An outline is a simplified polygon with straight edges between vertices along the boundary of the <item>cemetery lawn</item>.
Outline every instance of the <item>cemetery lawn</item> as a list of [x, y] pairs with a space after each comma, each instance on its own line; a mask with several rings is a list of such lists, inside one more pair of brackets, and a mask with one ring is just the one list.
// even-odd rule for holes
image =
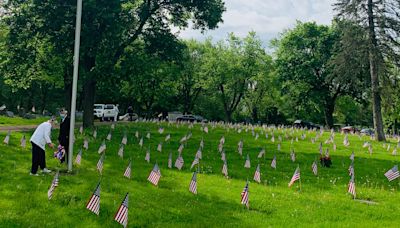
[[[391, 140], [389, 152], [386, 143], [383, 149], [383, 143], [373, 142], [373, 155], [368, 154], [368, 148], [362, 148], [364, 141], [370, 141], [369, 137], [349, 136], [350, 147], [343, 147], [343, 136], [336, 132], [335, 139], [338, 151], [332, 151], [332, 144], [324, 144], [325, 140], [329, 138], [331, 132], [326, 132], [313, 144], [310, 139], [316, 136], [317, 132], [306, 132], [306, 140], [301, 140], [301, 131], [294, 131], [293, 138], [298, 137], [299, 142], [293, 141], [293, 148], [296, 154], [296, 162], [290, 161], [291, 133], [287, 130], [288, 140], [282, 130], [275, 129], [275, 143], [271, 142], [272, 129], [255, 128], [260, 137], [255, 139], [250, 130], [239, 133], [233, 129], [213, 128], [209, 125], [210, 132], [206, 134], [200, 131], [200, 125], [196, 125], [190, 130], [187, 125], [163, 124], [165, 130], [163, 134], [158, 133], [158, 125], [154, 123], [133, 123], [129, 124], [117, 124], [110, 141], [106, 141], [107, 146], [101, 185], [101, 200], [99, 217], [88, 211], [85, 206], [100, 179], [96, 166], [99, 158], [98, 148], [110, 130], [110, 126], [99, 127], [97, 140], [92, 137], [93, 130], [86, 129], [83, 136], [76, 132], [76, 148], [81, 147], [85, 136], [89, 138], [89, 150], [83, 150], [81, 166], [74, 165], [73, 174], [66, 174], [66, 166], [60, 165], [52, 156], [53, 150], [46, 150], [47, 167], [52, 170], [61, 169], [59, 185], [55, 190], [51, 200], [47, 200], [47, 193], [55, 173], [35, 177], [29, 175], [31, 160], [30, 144], [26, 149], [20, 148], [20, 139], [24, 133], [28, 140], [32, 132], [12, 132], [9, 146], [2, 143], [7, 132], [0, 132], [0, 227], [121, 227], [113, 218], [125, 194], [129, 191], [129, 227], [304, 227], [397, 227], [400, 223], [400, 191], [399, 179], [389, 183], [384, 173], [398, 163], [398, 157], [390, 154], [398, 142]], [[205, 145], [198, 175], [198, 195], [194, 195], [188, 191], [189, 185], [193, 171], [190, 167], [203, 136]], [[167, 169], [168, 153], [173, 152], [173, 164], [178, 154], [179, 140], [191, 130], [192, 136], [183, 150], [184, 165], [183, 170]], [[319, 142], [323, 143], [323, 148], [329, 148], [333, 164], [332, 168], [324, 168], [318, 165], [319, 174], [316, 178], [311, 171], [311, 163], [319, 157]], [[351, 162], [349, 156], [354, 149], [355, 155], [355, 170], [357, 201], [346, 192], [349, 179], [348, 168]], [[220, 138], [224, 135], [226, 140], [225, 145], [229, 176], [228, 180], [221, 174], [222, 162], [217, 148]], [[162, 175], [157, 188], [148, 182], [147, 177], [157, 161]], [[249, 178], [250, 210], [240, 204], [240, 194]], [[288, 184], [298, 164], [301, 170], [301, 189], [298, 181], [289, 189]], [[123, 159], [117, 155], [121, 140], [126, 131], [128, 140]], [[132, 161], [132, 179], [128, 179], [122, 176], [131, 157]], [[261, 166], [261, 184], [252, 181], [258, 162]], [[242, 138], [244, 142], [243, 157], [237, 153], [237, 144]], [[137, 130], [144, 139], [144, 145], [142, 150], [135, 136]], [[251, 169], [243, 168], [247, 154], [251, 155]], [[277, 170], [270, 168], [271, 161], [275, 153], [277, 158]], [[147, 147], [151, 152], [151, 163], [144, 161]], [[283, 140], [281, 153], [277, 151], [278, 138], [280, 134]], [[256, 158], [262, 147], [266, 149], [266, 158]], [[159, 142], [163, 142], [163, 152], [155, 151]], [[164, 137], [170, 133], [172, 138], [169, 143], [164, 142]], [[59, 132], [53, 129], [52, 137], [55, 142]], [[151, 133], [150, 140], [145, 137], [147, 132]], [[266, 140], [265, 133], [269, 136]]]
[[28, 125], [36, 125], [41, 123], [49, 119], [49, 117], [41, 117], [33, 119], [27, 119], [19, 117], [15, 117], [11, 118], [10, 117], [0, 116], [0, 127], [5, 126], [9, 126]]

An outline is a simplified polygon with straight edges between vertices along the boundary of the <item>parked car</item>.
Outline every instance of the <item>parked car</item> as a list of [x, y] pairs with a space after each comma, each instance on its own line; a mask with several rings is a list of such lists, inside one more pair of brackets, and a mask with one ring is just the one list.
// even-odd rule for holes
[[293, 126], [296, 128], [308, 128], [306, 129], [320, 128], [320, 126], [315, 124], [314, 123], [302, 120], [296, 120], [295, 122], [294, 120]]
[[354, 133], [358, 131], [358, 129], [352, 126], [348, 126], [341, 128], [341, 131], [344, 133]]
[[370, 135], [368, 136], [374, 135], [374, 130], [372, 129], [365, 128], [360, 131], [360, 133], [364, 135]]
[[191, 122], [196, 122], [197, 120], [195, 116], [193, 115], [183, 115], [181, 116], [177, 118], [176, 117], [176, 121], [180, 121]]
[[118, 118], [119, 111], [117, 106], [113, 104], [95, 104], [94, 107], [94, 117], [98, 119], [100, 119], [100, 121], [102, 121], [110, 119], [117, 122]]

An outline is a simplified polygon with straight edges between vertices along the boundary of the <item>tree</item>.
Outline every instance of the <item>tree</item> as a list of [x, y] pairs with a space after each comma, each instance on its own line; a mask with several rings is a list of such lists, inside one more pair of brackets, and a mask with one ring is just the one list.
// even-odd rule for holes
[[400, 10], [400, 2], [395, 0], [379, 0], [375, 1], [371, 0], [338, 0], [335, 5], [335, 9], [338, 13], [338, 17], [351, 20], [363, 27], [368, 35], [368, 46], [370, 70], [374, 125], [376, 138], [380, 141], [384, 141], [385, 137], [383, 129], [383, 124], [381, 108], [381, 90], [380, 81], [385, 73], [385, 61], [392, 61], [396, 64], [399, 64], [399, 50], [400, 44], [398, 40], [400, 33], [399, 27], [400, 25], [400, 17], [398, 13]]
[[[221, 20], [222, 13], [225, 9], [222, 0], [183, 1], [179, 0], [145, 0], [141, 1], [127, 0], [90, 0], [83, 2], [82, 31], [80, 63], [80, 74], [83, 90], [84, 125], [87, 127], [93, 125], [93, 108], [97, 83], [112, 74], [115, 65], [124, 56], [126, 48], [139, 39], [144, 41], [148, 48], [155, 51], [168, 45], [179, 43], [177, 42], [163, 42], [164, 40], [173, 41], [177, 39], [171, 31], [172, 26], [183, 28], [188, 26], [188, 20], [192, 20], [193, 27], [202, 30], [215, 28]], [[57, 47], [63, 57], [65, 75], [64, 80], [65, 90], [68, 90], [67, 86], [70, 81], [70, 70], [72, 66], [71, 55], [61, 50], [72, 50], [76, 1], [72, 0], [62, 1], [56, 1], [46, 0], [42, 1], [30, 0], [26, 1], [10, 0], [6, 5], [7, 9], [11, 12], [8, 21], [8, 25], [17, 24], [17, 30], [27, 25], [32, 25], [27, 29], [30, 31], [20, 34], [26, 37], [34, 37], [38, 40], [47, 40], [51, 46]], [[15, 23], [21, 20], [27, 23]]]
[[206, 48], [204, 56], [204, 63], [202, 66], [202, 72], [208, 79], [208, 88], [218, 91], [217, 95], [220, 100], [225, 113], [225, 121], [232, 121], [232, 115], [248, 91], [250, 81], [267, 69], [264, 66], [267, 65], [265, 54], [265, 50], [261, 47], [261, 43], [254, 32], [250, 32], [246, 38], [242, 39], [238, 38], [234, 34], [230, 34], [226, 42], [220, 41], [214, 46], [209, 39], [205, 44]]
[[[303, 23], [299, 22], [295, 28], [286, 32], [280, 40], [274, 41], [277, 47], [276, 58], [278, 76], [283, 86], [283, 93], [288, 94], [294, 107], [299, 106], [303, 106], [297, 108], [299, 114], [302, 110], [309, 113], [311, 108], [320, 109], [325, 117], [325, 124], [329, 127], [333, 127], [333, 115], [335, 108], [335, 102], [339, 96], [347, 94], [355, 94], [361, 90], [358, 86], [363, 77], [362, 70], [358, 71], [354, 70], [349, 74], [344, 72], [345, 65], [348, 62], [342, 62], [346, 56], [346, 61], [354, 58], [346, 52], [353, 51], [346, 48], [349, 42], [343, 39], [348, 36], [346, 27], [339, 24], [332, 26], [317, 25], [316, 23]], [[304, 110], [303, 108], [309, 106]]]

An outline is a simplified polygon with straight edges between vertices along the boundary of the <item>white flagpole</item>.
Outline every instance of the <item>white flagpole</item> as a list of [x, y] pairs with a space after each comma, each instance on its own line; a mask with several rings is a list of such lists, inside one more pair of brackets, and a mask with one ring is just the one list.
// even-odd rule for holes
[[68, 171], [71, 172], [72, 170], [73, 148], [74, 133], [75, 123], [76, 101], [77, 87], [78, 74], [79, 64], [79, 60], [80, 38], [81, 28], [82, 6], [82, 0], [77, 0], [76, 26], [75, 34], [74, 57], [74, 65], [73, 76], [72, 93], [71, 104], [70, 127], [69, 140]]

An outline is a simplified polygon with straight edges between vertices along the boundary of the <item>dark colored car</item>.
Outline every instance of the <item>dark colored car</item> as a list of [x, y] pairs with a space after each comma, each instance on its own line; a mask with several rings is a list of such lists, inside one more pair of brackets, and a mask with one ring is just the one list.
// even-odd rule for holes
[[184, 121], [185, 122], [196, 122], [197, 120], [195, 116], [191, 115], [185, 115], [178, 117], [176, 120], [180, 122]]
[[293, 126], [296, 128], [308, 128], [306, 129], [320, 128], [320, 126], [315, 124], [311, 122], [300, 120], [296, 120], [295, 122], [294, 120]]

